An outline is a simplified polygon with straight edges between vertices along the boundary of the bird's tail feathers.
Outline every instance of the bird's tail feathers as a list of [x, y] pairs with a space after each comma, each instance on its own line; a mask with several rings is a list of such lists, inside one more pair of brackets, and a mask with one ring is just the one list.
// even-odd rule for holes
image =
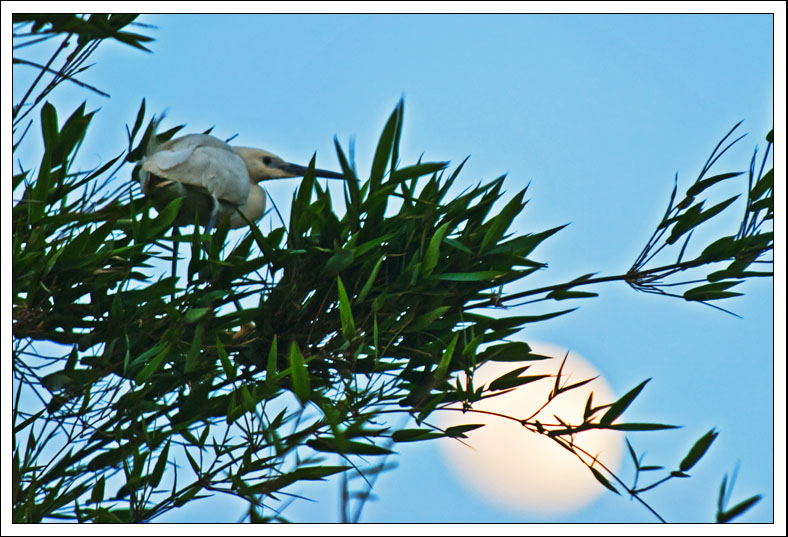
[[148, 156], [156, 153], [163, 143], [158, 138], [158, 133], [159, 127], [165, 118], [167, 111], [165, 110], [158, 117], [154, 115], [149, 128], [150, 135], [146, 144], [142, 159], [138, 162], [133, 171], [133, 176], [140, 184], [142, 192], [147, 194], [149, 190], [150, 174], [143, 169], [142, 164]]

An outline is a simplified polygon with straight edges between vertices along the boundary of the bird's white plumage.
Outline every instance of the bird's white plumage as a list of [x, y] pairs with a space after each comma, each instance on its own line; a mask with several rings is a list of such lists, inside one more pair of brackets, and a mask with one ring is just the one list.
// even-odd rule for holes
[[142, 165], [144, 171], [163, 178], [204, 188], [215, 198], [240, 206], [247, 202], [251, 186], [251, 182], [245, 162], [229, 145], [212, 136], [200, 134], [191, 134], [165, 143], [155, 152], [144, 159]]

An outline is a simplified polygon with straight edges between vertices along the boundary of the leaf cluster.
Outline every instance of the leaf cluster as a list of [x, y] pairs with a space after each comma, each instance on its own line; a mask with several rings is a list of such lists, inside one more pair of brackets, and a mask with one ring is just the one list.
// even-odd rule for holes
[[[38, 74], [27, 90], [13, 106], [13, 125], [15, 136], [23, 119], [42, 103], [57, 86], [64, 82], [70, 82], [108, 98], [108, 94], [76, 78], [80, 74], [86, 71], [91, 65], [85, 65], [88, 59], [103, 41], [110, 39], [144, 51], [149, 51], [143, 44], [154, 40], [149, 36], [125, 30], [130, 25], [149, 27], [136, 21], [137, 14], [34, 14], [14, 13], [12, 17], [14, 46], [13, 65], [33, 68]], [[63, 39], [55, 48], [47, 62], [43, 64], [24, 58], [16, 52], [58, 37]], [[18, 147], [31, 125], [31, 120], [14, 144], [14, 148]], [[58, 61], [68, 51], [64, 60]], [[42, 84], [48, 74], [48, 82]]]
[[[449, 380], [455, 371], [471, 371], [483, 361], [523, 359], [521, 344], [499, 342], [525, 324], [560, 314], [493, 318], [471, 311], [470, 305], [503, 284], [520, 279], [545, 266], [528, 258], [536, 246], [556, 230], [517, 237], [506, 232], [525, 204], [520, 191], [498, 211], [491, 210], [502, 198], [503, 177], [445, 201], [461, 167], [449, 174], [445, 162], [420, 162], [399, 168], [397, 162], [404, 104], [399, 103], [384, 128], [368, 179], [362, 183], [337, 142], [337, 154], [346, 176], [345, 215], [336, 216], [329, 193], [314, 179], [314, 159], [293, 198], [290, 222], [265, 234], [255, 225], [231, 248], [226, 226], [204, 236], [199, 225], [184, 235], [171, 226], [185, 211], [180, 197], [155, 210], [152, 201], [125, 194], [102, 200], [95, 179], [114, 165], [121, 156], [88, 173], [69, 170], [92, 117], [81, 105], [61, 126], [53, 106], [45, 104], [40, 115], [45, 152], [34, 179], [17, 178], [22, 194], [14, 209], [14, 332], [17, 349], [14, 363], [23, 387], [37, 393], [46, 406], [35, 414], [19, 412], [16, 431], [23, 440], [15, 457], [20, 478], [16, 492], [18, 521], [62, 516], [64, 507], [90, 491], [95, 508], [76, 507], [77, 520], [146, 520], [217, 489], [246, 498], [259, 508], [279, 490], [319, 472], [320, 453], [340, 453], [343, 458], [389, 454], [386, 442], [417, 439], [407, 433], [373, 425], [383, 411], [410, 412], [423, 419], [441, 402], [467, 397], [450, 389]], [[41, 468], [35, 464], [41, 431], [68, 426], [73, 432], [64, 444], [72, 448]], [[187, 459], [194, 480], [181, 488], [161, 489], [162, 476], [181, 474], [168, 462], [177, 445]], [[155, 132], [156, 120], [143, 129], [144, 103], [129, 134], [128, 162]], [[286, 458], [309, 447], [315, 465], [303, 464], [284, 472]], [[60, 357], [34, 352], [35, 341], [55, 342], [70, 349]], [[125, 478], [110, 500], [127, 502], [124, 507], [103, 507], [112, 477], [120, 472]], [[177, 266], [181, 244], [191, 248], [186, 278], [179, 277]], [[265, 408], [291, 396], [299, 403], [272, 415]], [[221, 438], [232, 429], [247, 439], [242, 444]], [[171, 265], [169, 276], [156, 268]]]
[[[757, 167], [758, 149], [754, 152], [749, 169], [745, 205], [739, 229], [735, 234], [718, 238], [706, 246], [692, 260], [685, 257], [694, 231], [730, 207], [740, 196], [733, 196], [706, 208], [707, 199], [698, 199], [714, 186], [740, 176], [745, 172], [728, 172], [706, 177], [713, 166], [726, 152], [744, 136], [728, 141], [742, 122], [738, 122], [717, 144], [695, 181], [687, 190], [683, 199], [675, 204], [678, 182], [674, 185], [665, 214], [641, 253], [628, 272], [628, 283], [637, 290], [671, 296], [682, 296], [685, 300], [700, 302], [721, 309], [709, 302], [743, 295], [730, 289], [750, 278], [774, 276], [772, 270], [753, 270], [751, 265], [771, 265], [772, 261], [766, 257], [773, 249], [773, 232], [770, 225], [773, 220], [773, 168], [764, 172], [772, 145], [773, 130], [767, 136], [767, 147]], [[674, 245], [678, 245], [681, 239], [681, 245], [673, 265], [651, 268], [647, 267], [661, 252]], [[697, 267], [707, 267], [704, 280], [666, 281], [669, 276]], [[690, 287], [680, 295], [669, 292], [665, 288], [678, 286]], [[717, 263], [727, 263], [726, 267], [720, 269]]]

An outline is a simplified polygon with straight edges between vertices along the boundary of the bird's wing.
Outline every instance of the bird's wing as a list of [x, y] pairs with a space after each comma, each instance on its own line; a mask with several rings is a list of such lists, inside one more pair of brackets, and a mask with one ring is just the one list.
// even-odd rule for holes
[[205, 134], [188, 134], [163, 143], [157, 150], [170, 150], [175, 151], [183, 149], [192, 149], [199, 146], [208, 147], [208, 146], [231, 151], [232, 147], [225, 142], [213, 136]]
[[225, 145], [203, 145], [199, 143], [180, 143], [156, 152], [146, 158], [142, 164], [143, 170], [163, 178], [203, 188], [218, 199], [238, 205], [244, 204], [248, 197], [251, 183], [247, 169], [243, 159]]

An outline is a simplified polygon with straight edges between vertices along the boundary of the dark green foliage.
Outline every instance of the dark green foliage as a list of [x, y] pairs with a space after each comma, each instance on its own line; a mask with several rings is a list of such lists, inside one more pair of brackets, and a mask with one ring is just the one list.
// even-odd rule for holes
[[[443, 400], [455, 399], [447, 381], [456, 371], [470, 372], [487, 358], [502, 359], [495, 347], [476, 353], [480, 345], [499, 341], [526, 323], [547, 319], [555, 314], [496, 319], [468, 311], [474, 301], [486, 300], [500, 285], [523, 278], [542, 265], [527, 258], [538, 243], [557, 230], [512, 239], [504, 235], [522, 206], [522, 191], [496, 215], [481, 219], [502, 196], [499, 180], [474, 188], [459, 198], [444, 200], [457, 175], [446, 176], [444, 163], [424, 163], [380, 172], [391, 160], [403, 114], [400, 102], [386, 127], [375, 159], [376, 180], [348, 187], [350, 208], [341, 218], [332, 212], [330, 196], [308, 171], [294, 198], [289, 226], [264, 234], [254, 227], [234, 248], [225, 248], [226, 229], [207, 236], [175, 233], [173, 226], [182, 210], [180, 197], [170, 199], [153, 217], [147, 200], [114, 198], [103, 201], [101, 210], [91, 210], [85, 197], [77, 204], [68, 202], [86, 183], [65, 172], [92, 116], [81, 107], [60, 127], [52, 105], [43, 106], [41, 122], [46, 151], [36, 180], [29, 185], [14, 210], [14, 336], [19, 341], [51, 340], [71, 346], [68, 363], [58, 369], [56, 360], [39, 383], [47, 392], [46, 420], [67, 423], [78, 415], [92, 424], [69, 443], [79, 447], [19, 492], [46, 510], [25, 517], [54, 517], [64, 504], [32, 500], [65, 486], [76, 499], [88, 488], [77, 476], [93, 474], [90, 500], [99, 506], [105, 498], [127, 499], [139, 508], [128, 510], [81, 510], [79, 519], [147, 520], [199, 496], [200, 484], [227, 478], [203, 462], [211, 424], [248, 422], [249, 416], [259, 416], [255, 441], [243, 446], [215, 445], [215, 460], [235, 468], [230, 486], [255, 504], [258, 493], [270, 494], [298, 480], [301, 474], [287, 473], [258, 485], [248, 484], [244, 474], [278, 468], [286, 455], [301, 446], [349, 455], [383, 455], [392, 452], [373, 440], [384, 435], [397, 441], [420, 440], [461, 432], [417, 434], [368, 428], [377, 408], [412, 409], [422, 421]], [[194, 447], [181, 450], [199, 482], [170, 491], [163, 500], [142, 502], [163, 480], [168, 464], [174, 434]], [[290, 391], [303, 405], [323, 414], [289, 435], [281, 429], [303, 412], [297, 406], [269, 424], [263, 408]], [[171, 266], [179, 243], [192, 244], [187, 280], [166, 269], [151, 277], [150, 268]], [[139, 149], [154, 132], [156, 120], [142, 130], [143, 104], [130, 134], [129, 158], [138, 153], [131, 142], [142, 132]], [[126, 486], [107, 495], [108, 477], [120, 469], [126, 476]], [[28, 431], [42, 412], [21, 421], [18, 432]], [[67, 468], [70, 477], [53, 489], [47, 486]], [[510, 359], [534, 359], [526, 353], [514, 353]], [[359, 389], [359, 382], [376, 388]]]
[[686, 456], [681, 462], [679, 466], [680, 472], [686, 472], [691, 469], [706, 452], [719, 434], [712, 429], [697, 441]]
[[83, 17], [72, 14], [21, 14], [15, 13], [12, 18], [14, 24], [32, 23], [32, 33], [37, 35], [62, 34], [70, 34], [78, 36], [78, 45], [77, 50], [81, 50], [84, 46], [93, 41], [104, 39], [113, 39], [143, 50], [150, 51], [140, 43], [153, 41], [151, 37], [121, 30], [133, 22], [137, 16], [133, 14], [94, 14]]
[[730, 495], [733, 489], [738, 471], [738, 464], [733, 473], [729, 484], [727, 473], [724, 477], [720, 488], [717, 505], [716, 521], [720, 523], [726, 523], [741, 515], [750, 509], [762, 499], [762, 495], [754, 495], [742, 501], [730, 508], [726, 508], [730, 498]]

